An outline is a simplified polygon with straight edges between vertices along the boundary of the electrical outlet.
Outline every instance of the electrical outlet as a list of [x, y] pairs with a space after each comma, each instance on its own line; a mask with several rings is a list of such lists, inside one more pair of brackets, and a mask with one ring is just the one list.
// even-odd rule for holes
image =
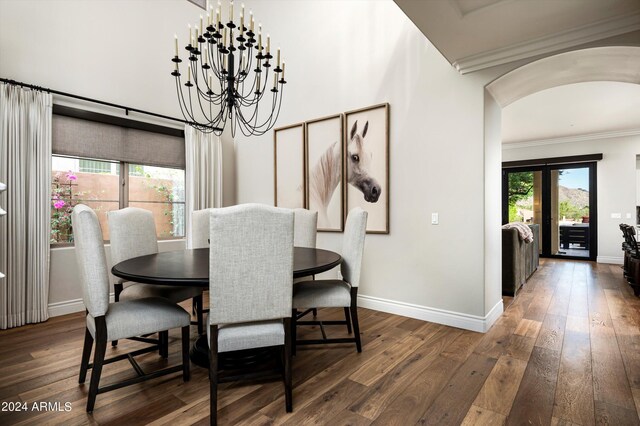
[[431, 218], [431, 224], [434, 225], [438, 225], [439, 223], [439, 214], [437, 213], [432, 213]]
[[632, 218], [632, 214], [630, 213], [626, 213], [626, 217], [627, 219], [631, 219]]

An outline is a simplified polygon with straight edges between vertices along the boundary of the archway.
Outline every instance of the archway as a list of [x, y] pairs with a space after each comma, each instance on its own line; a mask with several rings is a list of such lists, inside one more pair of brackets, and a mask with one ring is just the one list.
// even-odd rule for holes
[[[500, 232], [501, 212], [495, 200], [501, 197], [501, 179], [502, 147], [501, 120], [502, 108], [522, 98], [549, 88], [576, 83], [595, 81], [610, 81], [640, 84], [640, 47], [628, 46], [614, 46], [583, 49], [563, 53], [532, 62], [505, 73], [494, 80], [485, 87], [484, 123], [485, 133], [485, 253], [501, 253], [501, 237]], [[501, 295], [500, 279], [501, 275], [501, 256], [485, 256], [485, 301], [487, 307]]]
[[531, 94], [553, 87], [575, 83], [591, 81], [613, 81], [640, 84], [640, 47], [623, 46], [600, 47], [567, 52], [538, 60], [511, 71], [498, 78], [485, 87], [502, 109], [515, 101]]

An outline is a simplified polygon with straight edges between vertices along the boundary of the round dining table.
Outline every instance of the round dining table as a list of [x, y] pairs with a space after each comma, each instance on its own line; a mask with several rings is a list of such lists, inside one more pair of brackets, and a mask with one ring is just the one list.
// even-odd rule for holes
[[[209, 289], [209, 248], [195, 249], [162, 252], [129, 259], [114, 265], [111, 270], [112, 274], [118, 277], [135, 282], [159, 285], [173, 285], [198, 286]], [[329, 270], [341, 264], [342, 260], [340, 254], [327, 250], [315, 248], [294, 247], [293, 279], [318, 274]], [[208, 354], [208, 343], [206, 334], [198, 338], [191, 350], [191, 360], [195, 364], [205, 368], [209, 367]], [[237, 365], [238, 358], [248, 357], [253, 358], [256, 354], [244, 353], [236, 356], [233, 364]]]

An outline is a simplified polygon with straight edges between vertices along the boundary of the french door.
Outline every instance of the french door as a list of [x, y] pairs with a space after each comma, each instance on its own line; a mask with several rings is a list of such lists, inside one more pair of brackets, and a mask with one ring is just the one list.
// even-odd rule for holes
[[503, 223], [514, 222], [521, 222], [540, 225], [540, 255], [546, 257], [558, 257], [576, 259], [595, 260], [597, 255], [597, 219], [596, 162], [577, 163], [514, 167], [503, 168], [503, 210], [502, 219]]

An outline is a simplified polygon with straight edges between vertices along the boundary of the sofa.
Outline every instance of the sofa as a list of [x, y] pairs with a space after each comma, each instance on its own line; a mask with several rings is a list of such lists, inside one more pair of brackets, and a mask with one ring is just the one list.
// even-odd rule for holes
[[526, 243], [520, 239], [517, 229], [502, 229], [502, 295], [515, 297], [517, 292], [536, 270], [539, 264], [539, 231], [540, 226], [537, 224], [528, 225], [532, 231], [533, 235], [533, 242]]

